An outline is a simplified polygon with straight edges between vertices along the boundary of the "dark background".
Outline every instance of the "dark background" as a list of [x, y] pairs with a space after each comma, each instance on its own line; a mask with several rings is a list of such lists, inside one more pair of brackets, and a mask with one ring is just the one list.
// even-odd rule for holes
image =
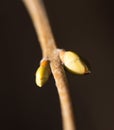
[[[72, 50], [78, 52], [81, 56], [86, 58], [90, 62], [92, 74], [84, 76], [79, 76], [66, 72], [69, 81], [72, 98], [74, 109], [74, 114], [77, 121], [77, 130], [114, 130], [114, 51], [114, 30], [113, 6], [112, 2], [101, 0], [44, 0], [48, 14], [55, 38], [57, 42], [59, 48], [63, 48], [67, 50]], [[40, 88], [37, 87], [34, 81], [35, 79], [34, 75], [39, 63], [42, 56], [40, 47], [30, 18], [22, 2], [18, 0], [0, 0], [0, 40], [1, 58], [0, 62], [1, 66], [0, 103], [0, 130], [5, 130], [62, 130], [62, 127], [60, 109], [59, 100], [53, 77], [51, 76], [48, 82], [44, 87]]]

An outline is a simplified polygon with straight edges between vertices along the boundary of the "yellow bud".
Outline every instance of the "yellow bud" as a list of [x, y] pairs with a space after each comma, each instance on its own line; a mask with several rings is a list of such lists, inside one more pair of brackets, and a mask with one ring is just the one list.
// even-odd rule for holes
[[49, 77], [51, 73], [49, 62], [48, 60], [43, 60], [41, 63], [39, 68], [37, 69], [36, 74], [36, 84], [40, 87], [41, 87], [45, 84]]
[[81, 74], [90, 73], [90, 71], [89, 71], [87, 66], [86, 66], [84, 62], [83, 63], [79, 56], [75, 53], [71, 51], [65, 51], [61, 50], [60, 53], [60, 58], [63, 63], [67, 69], [76, 74]]

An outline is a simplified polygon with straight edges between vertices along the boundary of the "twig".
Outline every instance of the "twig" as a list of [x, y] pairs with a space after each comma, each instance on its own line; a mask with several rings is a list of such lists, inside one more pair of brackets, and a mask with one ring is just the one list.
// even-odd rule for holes
[[58, 92], [60, 100], [62, 115], [63, 125], [63, 129], [66, 130], [76, 130], [75, 124], [72, 107], [70, 96], [68, 88], [68, 82], [62, 65], [59, 57], [59, 53], [57, 49], [53, 35], [51, 29], [46, 13], [45, 9], [42, 2], [39, 0], [23, 0], [24, 3], [29, 12], [32, 19], [32, 21], [34, 25], [37, 35], [39, 39], [40, 43], [42, 49], [43, 57], [47, 57], [50, 61], [51, 70], [54, 77]]

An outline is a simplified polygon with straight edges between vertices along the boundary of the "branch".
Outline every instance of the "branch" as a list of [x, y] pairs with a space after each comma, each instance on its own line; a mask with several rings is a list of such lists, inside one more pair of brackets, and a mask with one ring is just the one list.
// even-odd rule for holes
[[29, 12], [33, 23], [36, 31], [36, 33], [40, 42], [41, 47], [43, 55], [43, 57], [48, 58], [50, 61], [51, 70], [54, 77], [58, 92], [61, 106], [62, 118], [63, 122], [63, 126], [64, 130], [76, 130], [75, 125], [75, 124], [72, 107], [70, 96], [68, 88], [68, 82], [62, 65], [59, 57], [59, 53], [57, 48], [56, 45], [51, 29], [46, 13], [45, 9], [42, 2], [39, 0], [23, 0], [24, 3]]

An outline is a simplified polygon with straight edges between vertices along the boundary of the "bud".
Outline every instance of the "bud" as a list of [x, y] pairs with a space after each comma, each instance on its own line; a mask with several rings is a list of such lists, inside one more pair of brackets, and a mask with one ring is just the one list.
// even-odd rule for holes
[[41, 87], [45, 84], [49, 77], [51, 73], [50, 64], [49, 66], [49, 61], [45, 59], [41, 61], [40, 66], [37, 70], [36, 73], [36, 84], [40, 87]]
[[86, 73], [90, 73], [90, 71], [89, 71], [87, 66], [86, 65], [80, 58], [77, 54], [71, 51], [67, 51], [61, 50], [60, 53], [60, 58], [62, 62], [65, 66], [67, 69], [76, 74], [80, 74], [81, 75]]

